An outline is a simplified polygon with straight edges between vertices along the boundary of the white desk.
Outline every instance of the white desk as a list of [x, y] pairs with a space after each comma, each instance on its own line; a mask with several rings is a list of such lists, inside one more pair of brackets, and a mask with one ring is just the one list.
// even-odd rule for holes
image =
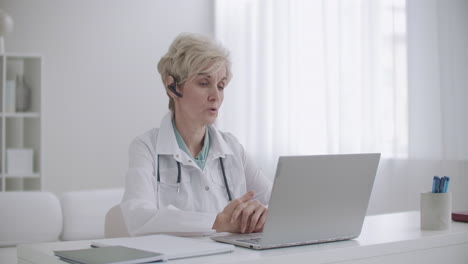
[[[351, 264], [377, 263], [381, 264], [392, 263], [422, 263], [447, 264], [468, 263], [468, 223], [452, 222], [451, 230], [443, 231], [421, 231], [419, 225], [419, 212], [403, 212], [392, 214], [370, 216], [366, 217], [363, 229], [359, 238], [347, 241], [260, 251], [253, 250], [236, 247], [235, 251], [231, 253], [169, 261], [169, 263], [186, 263], [190, 264], [213, 263], [332, 263]], [[18, 247], [18, 263], [22, 264], [41, 263], [64, 263], [53, 255], [53, 250], [63, 250], [87, 248], [91, 245], [89, 241], [73, 241], [22, 245]], [[208, 240], [210, 238], [198, 238]]]

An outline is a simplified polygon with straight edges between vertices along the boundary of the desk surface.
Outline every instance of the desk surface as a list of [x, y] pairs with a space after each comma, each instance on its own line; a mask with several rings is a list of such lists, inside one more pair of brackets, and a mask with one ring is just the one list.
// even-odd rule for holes
[[[258, 251], [237, 247], [234, 252], [223, 254], [170, 261], [170, 263], [186, 263], [190, 264], [213, 263], [298, 263], [302, 262], [313, 263], [333, 263], [341, 261], [345, 263], [375, 263], [373, 262], [360, 262], [356, 260], [371, 259], [376, 257], [403, 254], [408, 254], [412, 252], [430, 252], [434, 249], [456, 247], [457, 251], [449, 251], [457, 263], [468, 263], [468, 223], [452, 222], [450, 230], [440, 231], [420, 231], [419, 212], [404, 212], [398, 213], [370, 216], [366, 217], [361, 235], [357, 239], [339, 242]], [[64, 263], [56, 258], [53, 254], [53, 250], [63, 250], [88, 248], [92, 240], [86, 240], [22, 245], [18, 246], [18, 263]], [[211, 240], [205, 237], [196, 239]]]

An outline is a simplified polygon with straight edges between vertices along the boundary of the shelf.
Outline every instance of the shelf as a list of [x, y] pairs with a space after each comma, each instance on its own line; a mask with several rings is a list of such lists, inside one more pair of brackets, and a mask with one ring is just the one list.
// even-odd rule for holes
[[40, 178], [40, 174], [38, 173], [34, 173], [30, 174], [3, 174], [2, 177], [4, 177], [8, 179], [12, 179], [13, 178], [17, 179], [22, 178]]
[[1, 113], [0, 116], [12, 118], [39, 118], [40, 116], [40, 114], [36, 112], [18, 112], [14, 113]]
[[0, 56], [5, 56], [9, 58], [10, 59], [41, 59], [42, 57], [42, 55], [33, 53], [15, 53], [7, 52], [5, 53], [0, 53]]
[[[42, 143], [42, 107], [43, 57], [41, 54], [8, 52], [0, 54], [0, 169], [0, 192], [9, 191], [37, 191], [42, 189], [43, 176], [42, 171], [43, 150]], [[32, 170], [30, 167], [28, 155], [26, 172], [30, 170], [30, 173], [20, 173], [8, 174], [7, 154], [10, 149], [29, 149], [33, 151], [32, 162]], [[29, 89], [27, 96], [29, 103], [26, 111], [14, 111], [17, 107], [15, 96], [18, 96], [17, 83], [13, 84], [7, 81], [17, 80], [18, 76], [22, 79], [23, 85]], [[22, 160], [22, 156], [11, 156], [12, 162]]]

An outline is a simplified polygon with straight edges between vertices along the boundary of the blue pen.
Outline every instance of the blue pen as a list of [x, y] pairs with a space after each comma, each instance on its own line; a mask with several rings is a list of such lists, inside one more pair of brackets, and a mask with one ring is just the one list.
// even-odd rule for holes
[[433, 184], [432, 191], [433, 193], [437, 193], [438, 191], [439, 184], [440, 182], [440, 178], [438, 176], [434, 176], [433, 180]]
[[437, 193], [442, 193], [443, 191], [443, 190], [445, 183], [446, 179], [445, 177], [441, 177], [440, 180], [438, 188]]
[[450, 177], [448, 176], [444, 176], [445, 180], [445, 182], [443, 190], [444, 193], [448, 192], [448, 186], [450, 181]]

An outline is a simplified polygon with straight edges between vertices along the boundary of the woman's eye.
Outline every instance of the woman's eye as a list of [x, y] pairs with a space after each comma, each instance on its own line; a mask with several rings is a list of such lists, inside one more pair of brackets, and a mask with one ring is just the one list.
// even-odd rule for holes
[[218, 89], [223, 90], [224, 90], [224, 86], [218, 86]]
[[199, 84], [202, 86], [208, 86], [208, 83], [207, 82], [203, 82]]

